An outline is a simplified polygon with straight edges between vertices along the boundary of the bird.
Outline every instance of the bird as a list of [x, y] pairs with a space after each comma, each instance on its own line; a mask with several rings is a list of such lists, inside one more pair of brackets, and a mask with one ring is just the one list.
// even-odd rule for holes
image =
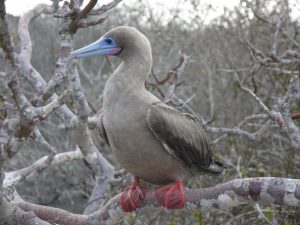
[[109, 145], [117, 160], [124, 169], [134, 175], [130, 186], [124, 190], [120, 198], [120, 205], [125, 212], [130, 212], [140, 208], [145, 197], [146, 189], [140, 185], [139, 179], [158, 186], [155, 190], [155, 197], [164, 208], [173, 209], [183, 208], [186, 204], [186, 199], [183, 182], [197, 173], [215, 175], [221, 174], [225, 168], [220, 162], [213, 160], [211, 148], [209, 141], [201, 125], [192, 115], [181, 112], [165, 103], [153, 94], [146, 90], [145, 85], [146, 80], [151, 71], [152, 65], [152, 54], [151, 45], [147, 37], [136, 28], [128, 26], [119, 26], [105, 33], [102, 37], [91, 44], [70, 53], [70, 59], [78, 59], [92, 56], [103, 55], [120, 57], [121, 62], [117, 69], [111, 74], [106, 83], [103, 93], [103, 105], [102, 112], [99, 117], [99, 132]]

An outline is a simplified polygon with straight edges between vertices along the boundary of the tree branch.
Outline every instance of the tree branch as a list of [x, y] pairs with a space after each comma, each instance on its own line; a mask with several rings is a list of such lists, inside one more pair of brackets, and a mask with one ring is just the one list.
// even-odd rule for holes
[[92, 10], [89, 14], [90, 15], [102, 15], [104, 13], [117, 6], [122, 0], [114, 0], [108, 4], [104, 5], [97, 9]]
[[[41, 75], [30, 63], [32, 47], [30, 34], [28, 30], [29, 23], [35, 18], [42, 13], [48, 13], [52, 12], [52, 8], [50, 6], [43, 4], [39, 4], [33, 9], [24, 14], [21, 18], [18, 25], [19, 29], [18, 33], [20, 38], [22, 47], [21, 52], [16, 58], [21, 75], [29, 82], [38, 94], [44, 93], [48, 86], [46, 82]], [[65, 105], [56, 110], [55, 112], [66, 124], [75, 116]], [[62, 69], [66, 69], [63, 65], [61, 70], [60, 66], [56, 68], [56, 74], [62, 71]], [[48, 96], [52, 102], [57, 96], [55, 93], [52, 97]], [[60, 54], [69, 54], [62, 50]]]
[[[89, 165], [93, 171], [97, 179], [103, 181], [95, 186], [90, 199], [89, 203], [94, 203], [88, 205], [85, 212], [92, 212], [96, 210], [96, 205], [94, 199], [99, 199], [99, 196], [103, 196], [106, 191], [110, 181], [114, 180], [114, 168], [103, 156], [98, 150], [91, 137], [91, 134], [88, 127], [88, 122], [89, 108], [87, 100], [82, 90], [81, 83], [78, 72], [74, 65], [72, 65], [69, 71], [68, 76], [68, 83], [69, 87], [73, 92], [73, 101], [74, 109], [77, 113], [77, 124], [74, 131], [74, 135], [76, 142]], [[71, 50], [72, 42], [72, 34], [69, 32], [63, 33], [61, 31], [61, 41], [66, 43], [64, 44], [69, 47], [68, 52], [72, 51]], [[62, 9], [62, 13], [66, 14], [68, 9], [67, 5], [64, 5]], [[62, 26], [65, 27], [69, 23], [68, 18], [65, 18]]]
[[[266, 204], [271, 204], [291, 206], [296, 207], [300, 206], [300, 179], [294, 179], [270, 177], [260, 177], [254, 178], [236, 179], [223, 184], [218, 185], [214, 187], [199, 189], [185, 189], [186, 197], [186, 209], [193, 209], [202, 210], [225, 209], [244, 204], [251, 204], [256, 203], [265, 205]], [[24, 202], [19, 202], [13, 203], [18, 207], [26, 211], [32, 211], [40, 218], [47, 221], [53, 221], [60, 224], [67, 225], [79, 225], [100, 224], [107, 223], [118, 215], [123, 214], [122, 210], [120, 208], [119, 201], [120, 193], [107, 202], [107, 203], [102, 209], [90, 215], [83, 215], [73, 214], [64, 210], [45, 206], [41, 206]], [[160, 207], [159, 201], [155, 198], [154, 190], [148, 190], [146, 194], [143, 206]]]
[[284, 98], [280, 101], [279, 106], [279, 110], [282, 116], [282, 118], [284, 122], [285, 128], [292, 141], [293, 146], [298, 150], [300, 150], [300, 130], [296, 125], [293, 120], [290, 114], [290, 111], [293, 106], [299, 101], [299, 96], [300, 88], [299, 79], [298, 75], [293, 75], [290, 80], [290, 83], [286, 94]]
[[[16, 185], [18, 182], [26, 178], [31, 179], [36, 176], [38, 171], [39, 171], [43, 168], [48, 165], [48, 156], [44, 156], [29, 166], [19, 170], [5, 173], [5, 177], [3, 183], [3, 187], [7, 188], [7, 187]], [[83, 159], [83, 155], [78, 147], [77, 149], [73, 151], [55, 154], [49, 165], [55, 165], [65, 163], [68, 161], [78, 160], [79, 159]]]

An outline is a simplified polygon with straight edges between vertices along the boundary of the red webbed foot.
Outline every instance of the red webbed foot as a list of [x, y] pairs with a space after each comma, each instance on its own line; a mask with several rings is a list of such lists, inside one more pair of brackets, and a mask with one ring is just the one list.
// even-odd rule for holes
[[129, 212], [134, 211], [139, 208], [140, 208], [142, 204], [145, 197], [146, 189], [142, 187], [139, 186], [139, 178], [135, 177], [134, 177], [130, 186], [125, 189], [122, 194], [120, 198], [120, 204], [122, 208], [125, 212]]
[[186, 197], [184, 189], [184, 187], [181, 181], [176, 181], [176, 182], [169, 185], [164, 186], [160, 187], [155, 190], [155, 197], [158, 202], [165, 207], [169, 209], [179, 209], [185, 207], [186, 201]]

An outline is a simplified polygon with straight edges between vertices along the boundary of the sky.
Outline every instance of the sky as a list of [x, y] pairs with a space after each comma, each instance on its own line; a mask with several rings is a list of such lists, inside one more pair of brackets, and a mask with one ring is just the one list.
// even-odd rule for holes
[[[201, 0], [201, 4], [211, 5], [213, 9], [208, 12], [204, 17], [204, 23], [208, 23], [223, 13], [224, 6], [225, 7], [232, 9], [240, 3], [240, 0]], [[40, 3], [51, 4], [51, 0], [6, 0], [5, 3], [7, 12], [16, 16], [20, 16], [25, 12], [31, 9], [35, 6]], [[183, 0], [147, 0], [149, 5], [160, 12], [164, 12], [165, 9], [175, 8], [179, 5], [181, 11], [181, 15], [189, 15], [189, 11], [191, 6], [189, 4], [183, 3], [182, 4]], [[292, 9], [291, 16], [295, 19], [300, 20], [300, 0], [290, 0], [291, 6], [291, 11]], [[128, 5], [135, 4], [136, 0], [124, 0], [118, 5], [122, 6], [124, 3]], [[109, 3], [112, 0], [98, 0], [98, 6]], [[90, 0], [85, 0], [83, 5], [87, 5], [85, 4]]]
[[[36, 5], [40, 3], [51, 4], [51, 0], [6, 0], [5, 5], [6, 3], [6, 8], [7, 12], [16, 16], [20, 16], [21, 15], [25, 12], [31, 9]], [[232, 8], [238, 4], [240, 0], [202, 0], [201, 3], [203, 2], [204, 3], [211, 4], [214, 9], [215, 7], [215, 11], [210, 14], [208, 20], [212, 19], [216, 17], [222, 13], [224, 5], [225, 6], [229, 8]], [[178, 0], [148, 0], [149, 4], [153, 7], [162, 7], [162, 8], [166, 7], [166, 8], [174, 6]], [[102, 0], [97, 4], [105, 4], [111, 1], [109, 0]], [[127, 2], [127, 4], [134, 3], [135, 0], [123, 0], [123, 2]], [[183, 6], [181, 10], [189, 10]], [[89, 0], [85, 0], [86, 3]]]

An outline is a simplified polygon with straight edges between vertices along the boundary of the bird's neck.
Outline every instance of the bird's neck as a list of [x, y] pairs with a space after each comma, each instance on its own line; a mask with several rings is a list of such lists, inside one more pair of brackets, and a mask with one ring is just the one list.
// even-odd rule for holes
[[125, 89], [136, 90], [145, 89], [145, 82], [147, 78], [151, 71], [152, 63], [152, 57], [147, 57], [140, 55], [136, 55], [134, 56], [130, 56], [123, 59], [121, 63], [117, 69], [112, 75], [108, 81], [108, 83], [112, 82], [117, 83], [123, 87], [121, 88]]
[[135, 96], [139, 96], [142, 92], [146, 91], [145, 86], [145, 82], [147, 78], [148, 74], [150, 74], [152, 63], [152, 58], [134, 57], [127, 57], [119, 66], [116, 70], [110, 77], [107, 82], [105, 86], [103, 99], [104, 101], [104, 107], [112, 107], [112, 105], [121, 105], [122, 102], [127, 104], [127, 98], [135, 99], [134, 95]]

